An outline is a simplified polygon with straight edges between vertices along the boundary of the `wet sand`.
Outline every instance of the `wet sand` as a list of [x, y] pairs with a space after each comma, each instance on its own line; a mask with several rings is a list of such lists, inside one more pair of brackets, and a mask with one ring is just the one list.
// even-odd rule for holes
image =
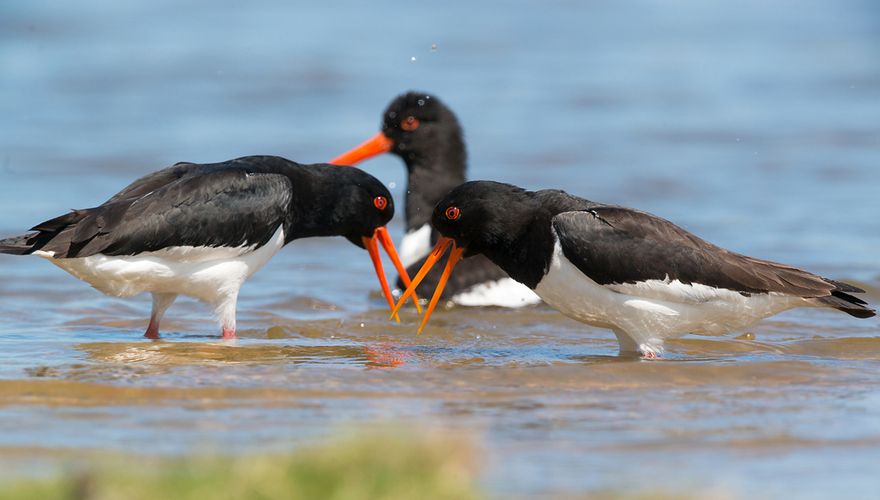
[[[340, 430], [382, 428], [390, 422], [402, 429], [439, 428], [471, 439], [485, 453], [481, 481], [492, 494], [569, 494], [606, 491], [717, 492], [738, 496], [783, 494], [783, 485], [793, 481], [821, 489], [853, 475], [859, 488], [872, 484], [875, 451], [880, 444], [880, 338], [877, 324], [849, 321], [827, 311], [807, 310], [781, 315], [738, 337], [687, 337], [670, 342], [664, 360], [648, 361], [617, 358], [613, 335], [572, 322], [543, 306], [518, 311], [453, 308], [439, 313], [425, 333], [414, 336], [415, 316], [405, 313], [402, 326], [389, 321], [378, 296], [373, 310], [314, 320], [271, 319], [268, 330], [245, 328], [236, 341], [221, 341], [209, 333], [170, 333], [161, 342], [140, 339], [139, 322], [120, 320], [113, 303], [69, 324], [62, 332], [37, 332], [0, 339], [4, 370], [0, 386], [0, 456], [6, 471], [43, 470], [69, 462], [78, 450], [100, 450], [167, 455], [209, 449], [239, 452], [286, 449], [316, 442]], [[296, 299], [282, 309], [305, 314], [326, 303]], [[821, 467], [823, 474], [804, 476], [804, 469]], [[664, 477], [658, 485], [645, 483], [645, 477]], [[755, 478], [766, 471], [772, 471], [772, 482]], [[80, 323], [98, 324], [97, 331]]]

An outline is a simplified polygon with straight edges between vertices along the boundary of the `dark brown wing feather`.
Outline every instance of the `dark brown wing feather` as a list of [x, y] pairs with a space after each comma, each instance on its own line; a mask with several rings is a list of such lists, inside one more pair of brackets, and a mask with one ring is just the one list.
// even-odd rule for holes
[[74, 211], [34, 226], [37, 233], [26, 235], [29, 253], [38, 250], [53, 252], [56, 258], [83, 257], [100, 253], [108, 255], [133, 255], [172, 246], [220, 246], [263, 245], [284, 221], [289, 209], [291, 186], [288, 177], [276, 174], [254, 174], [238, 168], [225, 168], [203, 174], [184, 176], [138, 197], [123, 197], [94, 208]]
[[703, 285], [737, 291], [746, 294], [776, 292], [807, 298], [816, 298], [842, 310], [845, 302], [847, 312], [854, 315], [873, 314], [864, 302], [847, 294], [864, 292], [858, 287], [824, 278], [788, 265], [750, 257], [726, 250], [703, 240], [666, 220], [647, 213], [621, 207], [598, 206], [588, 210], [562, 213], [554, 217], [552, 222], [564, 254], [579, 270], [599, 284], [620, 284], [669, 279], [688, 284], [698, 283]]

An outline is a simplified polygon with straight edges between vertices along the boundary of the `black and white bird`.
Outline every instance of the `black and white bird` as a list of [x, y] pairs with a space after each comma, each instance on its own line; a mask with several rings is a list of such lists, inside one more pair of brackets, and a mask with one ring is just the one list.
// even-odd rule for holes
[[304, 165], [277, 156], [249, 156], [218, 163], [204, 164], [180, 163], [140, 178], [99, 206], [70, 212], [34, 226], [29, 234], [0, 240], [0, 253], [40, 256], [110, 296], [127, 297], [146, 292], [152, 293], [152, 311], [145, 337], [158, 338], [160, 319], [178, 295], [188, 295], [213, 306], [224, 338], [235, 337], [237, 299], [241, 285], [286, 244], [296, 239], [317, 236], [343, 236], [356, 245], [368, 250], [389, 305], [394, 303], [379, 259], [378, 244], [383, 246], [402, 275], [406, 276], [385, 226], [395, 213], [391, 195], [381, 182], [361, 170], [324, 164]]
[[[794, 307], [830, 307], [862, 319], [876, 315], [866, 302], [851, 294], [865, 292], [853, 285], [824, 278], [787, 265], [753, 258], [715, 246], [662, 218], [634, 209], [597, 203], [556, 190], [527, 191], [512, 185], [488, 181], [474, 181], [455, 188], [440, 201], [433, 212], [432, 223], [442, 236], [412, 283], [417, 285], [430, 267], [452, 246], [450, 256], [438, 285], [438, 293], [460, 258], [483, 254], [517, 280], [532, 289], [548, 304], [569, 317], [591, 325], [611, 329], [617, 336], [621, 353], [639, 353], [651, 359], [663, 351], [664, 340], [688, 333], [720, 334], [745, 328], [759, 320]], [[438, 300], [435, 292], [419, 331], [423, 328]], [[401, 297], [397, 309], [410, 294], [411, 286]]]
[[[408, 92], [395, 98], [384, 112], [381, 132], [357, 147], [332, 160], [333, 164], [352, 165], [371, 157], [388, 152], [397, 155], [404, 161], [407, 171], [407, 182], [405, 203], [406, 233], [400, 245], [401, 258], [411, 274], [420, 268], [438, 237], [437, 233], [431, 229], [430, 218], [433, 208], [447, 192], [466, 181], [467, 156], [463, 133], [455, 114], [435, 96], [421, 92]], [[507, 276], [505, 272], [486, 258], [479, 256], [461, 263], [456, 274], [444, 289], [443, 298], [464, 306], [486, 306], [519, 307], [541, 302], [531, 290]], [[427, 294], [435, 288], [440, 272], [431, 272], [419, 287], [419, 292]]]

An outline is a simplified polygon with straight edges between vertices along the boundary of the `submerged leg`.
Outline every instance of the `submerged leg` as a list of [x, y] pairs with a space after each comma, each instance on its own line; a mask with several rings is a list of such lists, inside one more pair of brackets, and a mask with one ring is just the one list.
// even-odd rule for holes
[[238, 290], [236, 290], [225, 297], [219, 302], [215, 304], [215, 313], [221, 325], [223, 339], [231, 339], [236, 337], [236, 310]]
[[153, 302], [150, 321], [146, 331], [144, 337], [152, 339], [159, 339], [159, 324], [164, 315], [167, 310], [177, 297], [177, 294], [163, 293], [152, 293]]
[[619, 342], [619, 355], [627, 357], [641, 357], [644, 359], [659, 359], [663, 351], [663, 343], [661, 339], [647, 335], [632, 334], [622, 329], [616, 328], [612, 328]]

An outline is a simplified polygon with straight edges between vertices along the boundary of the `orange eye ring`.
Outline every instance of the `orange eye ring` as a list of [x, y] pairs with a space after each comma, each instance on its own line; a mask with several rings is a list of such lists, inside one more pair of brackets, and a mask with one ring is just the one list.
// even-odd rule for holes
[[415, 130], [419, 127], [420, 123], [418, 119], [413, 116], [407, 116], [400, 124], [401, 129], [405, 131], [410, 131], [410, 132]]
[[378, 196], [374, 198], [373, 203], [375, 207], [379, 210], [383, 210], [387, 207], [388, 203], [387, 199], [383, 196]]
[[456, 220], [460, 217], [461, 213], [460, 208], [453, 206], [449, 206], [445, 211], [445, 217], [449, 220]]

